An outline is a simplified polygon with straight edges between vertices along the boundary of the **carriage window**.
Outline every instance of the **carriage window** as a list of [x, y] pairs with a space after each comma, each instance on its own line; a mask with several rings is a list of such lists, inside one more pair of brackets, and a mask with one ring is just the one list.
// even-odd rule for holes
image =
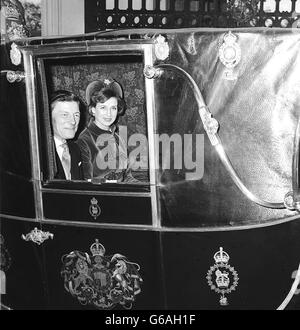
[[44, 182], [54, 182], [59, 179], [68, 182], [83, 182], [93, 184], [144, 184], [149, 181], [148, 164], [148, 150], [145, 87], [143, 72], [143, 57], [139, 55], [126, 55], [103, 54], [93, 56], [46, 58], [39, 61], [40, 91], [39, 102], [42, 143], [42, 166]]

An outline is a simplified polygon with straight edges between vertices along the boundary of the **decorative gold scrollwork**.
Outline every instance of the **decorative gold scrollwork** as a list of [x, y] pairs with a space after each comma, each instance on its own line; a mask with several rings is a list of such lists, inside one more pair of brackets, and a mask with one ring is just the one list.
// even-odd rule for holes
[[31, 241], [39, 245], [43, 243], [46, 240], [50, 238], [53, 239], [54, 236], [55, 235], [49, 232], [43, 232], [42, 230], [38, 229], [35, 227], [30, 233], [26, 234], [27, 235], [22, 234], [22, 239], [24, 239], [26, 241]]

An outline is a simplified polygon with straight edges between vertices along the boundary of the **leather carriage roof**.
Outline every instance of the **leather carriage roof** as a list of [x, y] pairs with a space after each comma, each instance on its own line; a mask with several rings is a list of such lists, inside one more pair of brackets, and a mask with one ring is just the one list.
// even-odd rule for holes
[[65, 43], [80, 41], [107, 40], [111, 39], [116, 40], [143, 40], [155, 38], [158, 34], [169, 35], [173, 35], [185, 33], [208, 33], [232, 31], [247, 33], [267, 33], [265, 32], [273, 33], [287, 33], [293, 31], [293, 33], [300, 33], [300, 29], [290, 28], [279, 28], [257, 27], [248, 28], [193, 28], [171, 29], [146, 29], [142, 28], [128, 29], [122, 29], [102, 31], [95, 32], [84, 34], [64, 36], [35, 37], [15, 40], [16, 43], [20, 45], [38, 45], [42, 44]]

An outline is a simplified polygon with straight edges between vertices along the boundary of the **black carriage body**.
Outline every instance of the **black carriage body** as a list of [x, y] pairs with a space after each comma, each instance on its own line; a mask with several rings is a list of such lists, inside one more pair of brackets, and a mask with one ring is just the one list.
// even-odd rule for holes
[[[4, 120], [1, 132], [1, 233], [9, 258], [3, 271], [6, 279], [6, 293], [1, 295], [2, 305], [15, 309], [107, 309], [108, 304], [88, 298], [84, 280], [76, 282], [68, 272], [67, 262], [77, 255], [95, 272], [97, 261], [92, 245], [99, 242], [105, 247], [106, 273], [111, 271], [109, 281], [113, 282], [113, 255], [120, 254], [128, 258], [127, 269], [134, 266], [142, 280], [132, 302], [132, 309], [277, 309], [290, 290], [300, 261], [298, 212], [287, 204], [287, 192], [297, 201], [299, 184], [296, 158], [300, 99], [297, 90], [300, 80], [296, 73], [300, 63], [300, 33], [291, 30], [269, 29], [183, 29], [179, 30], [135, 30], [115, 31], [64, 38], [29, 39], [16, 42], [22, 54], [22, 63], [15, 65], [11, 63], [12, 44], [2, 46], [2, 71], [24, 71], [25, 80], [11, 83], [1, 73], [1, 112]], [[146, 167], [136, 175], [143, 178], [137, 183], [110, 183], [94, 184], [90, 182], [58, 180], [53, 179], [53, 155], [51, 149], [51, 128], [49, 112], [49, 97], [55, 89], [69, 89], [84, 98], [87, 84], [96, 79], [116, 79], [124, 87], [128, 110], [119, 124], [126, 126], [128, 141], [133, 134], [145, 137], [147, 153]], [[213, 132], [208, 129], [202, 113], [218, 120], [219, 129]], [[294, 295], [287, 308], [296, 309], [300, 308], [298, 296]], [[43, 233], [48, 237], [40, 243], [34, 233]], [[222, 152], [230, 158], [232, 167], [221, 157]], [[122, 302], [111, 306], [122, 310]], [[236, 56], [233, 63], [230, 57], [232, 50]], [[105, 297], [102, 285], [97, 287]], [[226, 41], [228, 35], [234, 38]]]

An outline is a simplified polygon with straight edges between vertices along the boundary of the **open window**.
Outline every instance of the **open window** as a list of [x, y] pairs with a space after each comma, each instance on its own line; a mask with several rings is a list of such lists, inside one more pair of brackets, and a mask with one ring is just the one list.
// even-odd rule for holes
[[[118, 81], [123, 88], [124, 96], [127, 107], [125, 113], [118, 120], [118, 138], [126, 149], [128, 162], [128, 169], [121, 180], [111, 176], [107, 179], [99, 180], [93, 179], [82, 183], [96, 183], [145, 185], [149, 183], [149, 170], [147, 136], [147, 121], [145, 84], [143, 73], [144, 62], [142, 54], [122, 53], [116, 53], [102, 52], [101, 54], [73, 56], [47, 56], [38, 58], [37, 62], [38, 68], [38, 92], [39, 107], [38, 112], [41, 140], [41, 159], [42, 181], [45, 186], [55, 184], [55, 172], [57, 168], [55, 153], [53, 146], [53, 130], [51, 122], [50, 99], [54, 91], [61, 90], [68, 90], [81, 97], [80, 111], [81, 116], [77, 132], [72, 140], [76, 143], [80, 134], [93, 119], [89, 113], [87, 104], [85, 102], [85, 94], [87, 86], [93, 81]], [[106, 159], [107, 167], [117, 165]], [[103, 168], [106, 164], [98, 164]], [[118, 150], [116, 150], [116, 154], [111, 157], [117, 156]], [[111, 156], [107, 152], [106, 157]]]
[[[101, 200], [107, 207], [107, 212], [103, 214], [101, 205], [100, 211], [103, 222], [120, 222], [120, 218], [127, 223], [151, 223], [153, 207], [156, 211], [155, 184], [155, 172], [149, 170], [153, 155], [149, 150], [150, 140], [153, 148], [153, 123], [154, 117], [153, 82], [146, 79], [143, 73], [145, 65], [153, 65], [152, 44], [131, 43], [123, 44], [119, 42], [115, 44], [98, 41], [93, 41], [88, 45], [82, 42], [64, 43], [50, 43], [46, 44], [23, 46], [24, 63], [27, 79], [26, 83], [31, 135], [32, 149], [33, 176], [36, 180], [37, 209], [40, 213], [41, 218], [75, 220], [84, 221], [94, 217], [90, 210], [93, 209], [96, 197], [98, 207]], [[116, 80], [122, 87], [126, 108], [125, 113], [117, 117], [117, 129], [114, 133], [114, 141], [122, 144], [126, 151], [127, 160], [126, 167], [122, 167], [122, 177], [111, 175], [105, 177], [100, 180], [89, 179], [85, 177], [66, 179], [57, 177], [56, 173], [58, 165], [57, 148], [53, 136], [53, 120], [51, 111], [51, 97], [55, 91], [66, 90], [79, 96], [80, 121], [75, 136], [70, 139], [73, 143], [78, 145], [78, 139], [81, 134], [93, 120], [90, 114], [86, 99], [86, 88], [93, 81], [103, 81], [108, 84]], [[110, 154], [104, 152], [106, 164], [111, 166]], [[101, 149], [107, 151], [108, 141], [102, 140]], [[122, 214], [123, 209], [130, 210], [127, 215]], [[63, 209], [58, 210], [58, 205], [63, 205]], [[120, 169], [112, 167], [110, 172]], [[119, 151], [115, 149], [117, 157]], [[117, 167], [120, 163], [114, 163]], [[100, 165], [95, 161], [96, 166]]]

